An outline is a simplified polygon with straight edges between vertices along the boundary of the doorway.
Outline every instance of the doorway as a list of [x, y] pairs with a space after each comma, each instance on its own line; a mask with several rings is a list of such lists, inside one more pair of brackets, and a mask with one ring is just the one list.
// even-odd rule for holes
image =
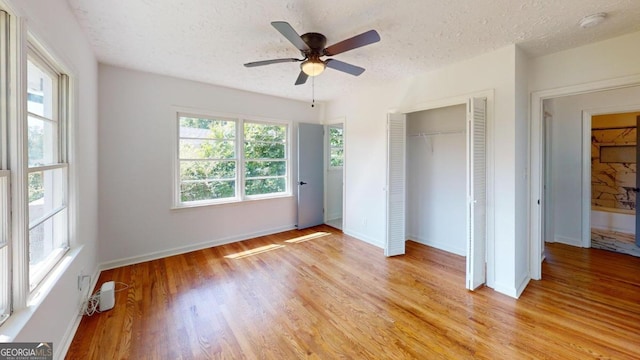
[[341, 230], [343, 229], [344, 170], [345, 154], [344, 152], [345, 146], [344, 122], [330, 124], [325, 126], [325, 174], [325, 224]]
[[[640, 84], [636, 78], [616, 80], [616, 85], [611, 82], [586, 84], [582, 86], [532, 93], [531, 136], [531, 228], [530, 268], [531, 278], [537, 280], [541, 278], [541, 264], [544, 259], [544, 242], [558, 242], [581, 247], [591, 247], [591, 161], [592, 153], [590, 115], [600, 115], [621, 112], [631, 112], [640, 109]], [[584, 122], [588, 115], [588, 127]]]
[[[445, 236], [451, 236], [452, 229], [463, 229], [464, 234], [460, 239], [466, 247], [461, 249], [460, 242], [452, 246], [451, 241], [429, 239], [432, 245], [451, 252], [454, 248], [466, 257], [466, 288], [473, 290], [487, 282], [487, 259], [493, 259], [487, 255], [488, 242], [487, 199], [488, 190], [487, 185], [488, 164], [487, 159], [487, 122], [492, 117], [488, 114], [487, 97], [450, 99], [404, 113], [388, 113], [387, 136], [387, 182], [386, 186], [387, 200], [387, 234], [385, 244], [385, 256], [392, 256], [404, 254], [407, 231], [416, 233], [410, 235], [422, 243], [420, 232], [427, 233], [433, 228]], [[464, 194], [463, 212], [446, 213], [448, 227], [439, 227], [438, 220], [431, 217], [440, 215], [438, 209], [432, 209], [440, 205], [445, 208], [447, 203], [435, 204], [432, 199], [413, 199], [415, 195], [409, 192], [414, 189], [421, 193], [425, 182], [421, 176], [429, 175], [437, 178], [442, 187], [430, 189], [432, 194], [449, 188], [450, 182], [441, 180], [446, 176], [437, 174], [438, 171], [442, 172], [451, 155], [445, 152], [438, 159], [426, 164], [420, 164], [421, 158], [419, 154], [407, 162], [407, 134], [412, 138], [427, 138], [444, 135], [461, 135], [465, 145], [454, 150], [464, 159], [462, 172], [455, 165], [456, 180], [460, 180], [466, 185], [457, 190], [458, 194]], [[421, 123], [417, 120], [411, 126], [412, 133], [407, 132], [407, 114], [443, 108], [448, 108], [455, 114], [456, 110], [463, 109], [461, 118], [454, 115], [455, 120], [431, 124], [427, 121]], [[416, 214], [410, 213], [426, 204], [432, 216], [425, 218], [422, 210]], [[424, 112], [416, 115], [419, 120], [434, 113]], [[418, 216], [417, 220], [408, 223], [406, 213], [410, 216]], [[439, 152], [451, 144], [439, 144]], [[461, 219], [454, 219], [461, 213], [466, 215]], [[442, 170], [426, 169], [435, 166]], [[407, 174], [412, 177], [412, 181], [407, 181]], [[443, 114], [437, 114], [435, 118], [441, 118]], [[406, 169], [415, 165], [417, 169], [410, 169]]]
[[591, 142], [590, 150], [591, 154], [590, 165], [591, 171], [583, 175], [591, 178], [591, 191], [588, 195], [591, 204], [589, 238], [582, 241], [592, 247], [640, 257], [640, 246], [638, 246], [637, 225], [638, 216], [636, 203], [638, 190], [637, 153], [639, 148], [638, 139], [637, 124], [640, 112], [611, 113], [612, 109], [606, 109], [604, 114], [584, 113], [583, 118], [584, 136], [589, 136]]

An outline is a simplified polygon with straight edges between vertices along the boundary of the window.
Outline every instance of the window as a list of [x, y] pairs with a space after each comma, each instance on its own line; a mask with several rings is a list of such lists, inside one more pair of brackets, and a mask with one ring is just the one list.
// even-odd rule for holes
[[289, 194], [289, 147], [288, 143], [289, 129], [287, 124], [280, 123], [252, 121], [236, 118], [229, 118], [178, 113], [178, 137], [177, 156], [178, 160], [176, 205], [179, 207], [233, 202], [257, 198], [265, 198]]
[[285, 193], [287, 186], [287, 160], [286, 156], [287, 146], [287, 128], [285, 125], [245, 122], [244, 125], [244, 158], [245, 180], [244, 188], [246, 196]]
[[344, 151], [343, 130], [342, 125], [338, 125], [334, 126], [329, 126], [329, 146], [330, 150], [329, 157], [329, 167], [334, 168], [343, 167], [344, 161]]
[[66, 157], [66, 106], [67, 80], [65, 76], [57, 72], [47, 59], [30, 46], [27, 61], [27, 117], [26, 121], [27, 163], [26, 174], [28, 193], [28, 199], [29, 289], [34, 289], [68, 249], [67, 168]]
[[[6, 11], [0, 10], [0, 325], [4, 322], [14, 310], [27, 307], [37, 292], [38, 286], [58, 263], [68, 249], [70, 233], [68, 201], [68, 153], [69, 81], [58, 65], [31, 34], [20, 35], [23, 29], [18, 19], [9, 15]], [[17, 51], [26, 45], [26, 52]]]
[[197, 118], [185, 116], [179, 116], [179, 151], [180, 173], [180, 202], [192, 202], [232, 198], [236, 197], [237, 158], [236, 153], [236, 121], [232, 120]]
[[7, 167], [8, 141], [7, 127], [8, 123], [8, 109], [9, 95], [7, 92], [8, 87], [9, 63], [8, 49], [9, 18], [8, 14], [0, 9], [0, 325], [8, 318], [11, 308], [11, 279], [9, 274], [11, 273], [10, 262], [10, 231], [9, 233], [11, 207], [10, 209], [10, 186], [11, 174]]

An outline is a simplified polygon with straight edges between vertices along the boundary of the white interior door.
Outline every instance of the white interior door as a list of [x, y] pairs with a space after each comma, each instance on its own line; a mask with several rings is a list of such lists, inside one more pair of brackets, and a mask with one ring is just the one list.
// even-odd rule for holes
[[468, 152], [467, 193], [468, 197], [467, 228], [468, 233], [467, 242], [467, 266], [466, 283], [468, 289], [473, 290], [486, 282], [486, 98], [472, 98], [468, 103], [468, 132], [468, 143], [467, 148]]
[[387, 184], [386, 188], [387, 198], [386, 214], [387, 226], [387, 231], [384, 252], [385, 256], [390, 256], [401, 255], [405, 253], [405, 243], [406, 239], [405, 230], [405, 203], [406, 159], [406, 114], [388, 114], [387, 129]]
[[297, 211], [298, 219], [297, 228], [301, 229], [319, 225], [324, 223], [324, 212], [323, 208], [324, 198], [324, 176], [323, 172], [324, 164], [323, 158], [324, 150], [323, 142], [324, 136], [324, 125], [299, 123], [298, 128], [298, 179], [297, 183], [298, 189], [298, 202]]

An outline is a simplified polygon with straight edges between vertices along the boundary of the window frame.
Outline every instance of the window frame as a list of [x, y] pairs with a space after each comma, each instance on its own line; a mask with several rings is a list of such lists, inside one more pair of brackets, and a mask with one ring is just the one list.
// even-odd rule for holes
[[[242, 165], [241, 184], [242, 198], [246, 200], [251, 200], [273, 198], [285, 196], [291, 192], [291, 187], [290, 180], [291, 176], [290, 159], [290, 146], [291, 142], [290, 135], [290, 127], [288, 124], [270, 121], [244, 119], [242, 121], [242, 152], [241, 150]], [[281, 192], [264, 194], [248, 195], [246, 193], [246, 183], [247, 179], [246, 174], [246, 163], [249, 161], [268, 161], [268, 158], [254, 159], [247, 160], [245, 157], [244, 146], [245, 142], [247, 141], [244, 136], [244, 127], [245, 123], [250, 123], [262, 125], [268, 125], [285, 126], [285, 138], [284, 145], [285, 149], [284, 154], [284, 159], [275, 159], [275, 161], [285, 161], [286, 173], [284, 176], [286, 182], [285, 191]], [[274, 178], [281, 177], [283, 176], [267, 176], [261, 178]]]
[[[14, 337], [21, 327], [21, 320], [28, 309], [35, 310], [58, 282], [61, 272], [68, 268], [71, 259], [79, 254], [80, 245], [75, 238], [77, 223], [77, 200], [74, 161], [74, 128], [77, 102], [75, 101], [77, 81], [69, 67], [30, 30], [27, 22], [9, 4], [0, 0], [0, 95], [0, 183], [6, 183], [0, 187], [0, 191], [8, 191], [0, 205], [7, 212], [3, 215], [0, 209], [0, 222], [8, 238], [8, 244], [0, 249], [0, 326], [4, 333]], [[58, 77], [60, 85], [57, 104], [58, 130], [55, 136], [58, 140], [55, 148], [59, 158], [56, 163], [47, 164], [48, 169], [59, 168], [64, 177], [64, 191], [60, 192], [57, 187], [52, 193], [57, 194], [63, 193], [66, 213], [62, 225], [65, 246], [61, 253], [50, 258], [45, 270], [36, 277], [29, 273], [29, 198], [28, 173], [37, 170], [28, 167], [28, 130], [29, 108], [28, 61], [32, 59], [33, 50]], [[72, 246], [78, 251], [69, 251]]]
[[8, 91], [10, 83], [10, 56], [11, 14], [0, 7], [0, 325], [9, 318], [12, 311], [12, 269], [11, 206], [11, 180], [12, 174], [8, 167], [8, 127], [10, 96]]
[[[176, 116], [177, 134], [176, 150], [175, 151], [177, 164], [174, 178], [177, 198], [174, 200], [179, 207], [185, 207], [200, 206], [240, 201], [241, 197], [238, 191], [238, 174], [240, 165], [238, 149], [239, 135], [239, 121], [230, 117], [215, 116], [183, 112], [178, 112]], [[235, 126], [234, 149], [234, 157], [229, 159], [207, 159], [204, 161], [234, 161], [236, 165], [235, 168], [236, 174], [235, 179], [236, 183], [234, 192], [234, 196], [216, 199], [212, 199], [185, 201], [181, 201], [181, 187], [182, 183], [181, 174], [181, 161], [191, 161], [196, 159], [182, 159], [180, 156], [180, 140], [186, 139], [180, 136], [180, 118], [187, 117], [199, 119], [216, 120], [221, 120], [234, 122]], [[226, 179], [218, 179], [220, 180], [227, 181]]]
[[[241, 203], [259, 200], [279, 198], [292, 196], [292, 166], [291, 155], [292, 133], [292, 122], [288, 120], [280, 120], [236, 114], [223, 113], [191, 108], [173, 107], [172, 111], [174, 115], [172, 120], [174, 124], [172, 159], [173, 167], [172, 205], [171, 209], [178, 209]], [[235, 152], [236, 168], [236, 179], [235, 196], [226, 198], [189, 201], [181, 201], [180, 144], [180, 117], [189, 117], [216, 120], [234, 121], [236, 125]], [[244, 122], [272, 125], [285, 126], [285, 159], [286, 173], [285, 177], [286, 187], [284, 192], [254, 195], [245, 195], [245, 183], [246, 179], [245, 172], [246, 166], [244, 150], [245, 137], [244, 132]]]
[[[27, 253], [26, 264], [27, 270], [27, 284], [23, 285], [28, 288], [30, 298], [39, 286], [54, 269], [58, 263], [70, 249], [71, 241], [71, 217], [69, 189], [69, 150], [67, 145], [69, 141], [69, 96], [71, 91], [69, 78], [62, 70], [55, 60], [32, 36], [28, 36], [26, 53], [24, 58], [25, 84], [23, 91], [24, 114], [21, 118], [23, 129], [22, 133], [24, 150], [23, 155], [24, 190], [27, 194], [29, 190], [28, 180], [31, 173], [56, 171], [60, 169], [61, 194], [57, 194], [62, 198], [60, 205], [34, 221], [30, 221], [28, 193], [25, 197], [26, 218], [22, 221], [26, 223], [26, 235], [24, 239]], [[55, 124], [54, 155], [51, 162], [33, 166], [29, 166], [28, 137], [29, 117], [33, 116], [44, 121], [50, 121]], [[52, 78], [52, 114], [51, 119], [29, 112], [27, 108], [28, 98], [28, 65], [29, 61]], [[63, 233], [63, 239], [62, 246], [51, 251], [41, 263], [36, 266], [31, 266], [28, 255], [31, 247], [30, 236], [31, 230], [50, 220], [62, 226], [62, 229], [51, 230], [56, 233]], [[62, 220], [54, 219], [57, 215], [63, 216]]]

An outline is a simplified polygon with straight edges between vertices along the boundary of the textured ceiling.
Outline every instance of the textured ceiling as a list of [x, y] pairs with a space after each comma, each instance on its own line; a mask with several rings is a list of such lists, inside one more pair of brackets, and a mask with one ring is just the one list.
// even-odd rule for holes
[[[100, 62], [250, 91], [303, 100], [311, 99], [311, 77], [305, 85], [293, 86], [299, 71], [299, 63], [283, 63], [246, 69], [242, 63], [278, 58], [299, 57], [300, 52], [270, 25], [271, 21], [288, 21], [298, 33], [319, 32], [325, 35], [329, 45], [371, 29], [376, 29], [382, 38], [380, 42], [339, 55], [334, 58], [368, 69], [360, 76], [356, 77], [329, 69], [315, 79], [315, 96], [317, 100], [328, 100], [362, 86], [370, 86], [421, 73], [512, 44], [519, 44], [530, 56], [539, 56], [640, 30], [640, 0], [400, 0], [327, 0], [321, 1], [266, 0], [67, 0], [87, 35]], [[594, 28], [582, 29], [577, 25], [582, 16], [605, 11], [608, 15], [604, 23]]]

